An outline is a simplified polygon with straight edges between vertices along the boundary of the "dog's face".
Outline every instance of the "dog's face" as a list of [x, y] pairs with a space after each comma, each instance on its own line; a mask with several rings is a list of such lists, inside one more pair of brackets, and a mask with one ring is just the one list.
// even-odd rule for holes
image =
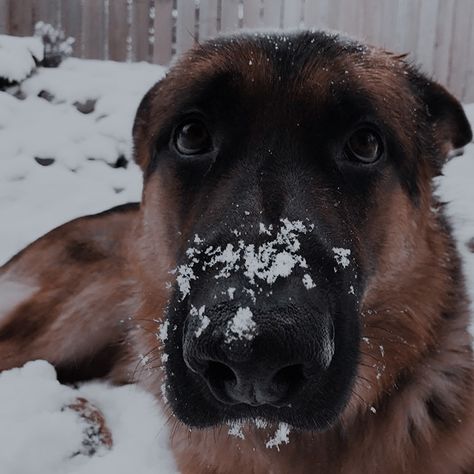
[[143, 259], [148, 270], [147, 296], [153, 300], [153, 269], [168, 270], [174, 267], [172, 290], [161, 337], [165, 342], [167, 397], [176, 416], [188, 425], [201, 427], [245, 419], [263, 419], [287, 423], [302, 429], [323, 430], [333, 423], [350, 399], [361, 358], [360, 346], [364, 330], [361, 314], [368, 298], [373, 299], [381, 285], [388, 286], [410, 266], [423, 224], [420, 220], [431, 204], [430, 179], [440, 168], [448, 148], [463, 146], [470, 138], [470, 128], [458, 103], [439, 86], [428, 81], [395, 56], [322, 33], [302, 33], [289, 36], [264, 35], [224, 38], [196, 47], [145, 97], [139, 109], [134, 130], [136, 157], [145, 174], [143, 208]]

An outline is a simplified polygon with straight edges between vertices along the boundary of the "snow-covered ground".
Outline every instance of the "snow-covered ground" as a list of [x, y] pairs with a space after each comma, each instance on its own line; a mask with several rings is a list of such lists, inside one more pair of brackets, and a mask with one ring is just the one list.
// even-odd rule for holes
[[[140, 200], [141, 178], [138, 168], [131, 162], [131, 127], [136, 108], [145, 91], [165, 73], [163, 68], [146, 64], [126, 64], [68, 59], [57, 69], [40, 69], [37, 74], [23, 82], [20, 89], [0, 93], [0, 223], [0, 265], [27, 244], [54, 227], [78, 216], [97, 212], [125, 202]], [[167, 445], [168, 430], [164, 418], [154, 400], [136, 387], [111, 387], [103, 383], [86, 384], [78, 389], [62, 386], [56, 381], [54, 369], [44, 362], [33, 362], [22, 368], [0, 374], [0, 472], [12, 474], [66, 474], [175, 473], [176, 469]], [[466, 244], [474, 234], [474, 145], [469, 145], [464, 156], [453, 159], [445, 168], [445, 176], [439, 179], [439, 194], [447, 201], [469, 280], [468, 284], [474, 299], [474, 254], [469, 252]], [[112, 434], [113, 448], [100, 447], [91, 458], [83, 454], [85, 437], [91, 427], [77, 412], [64, 408], [74, 403], [78, 396], [86, 398], [102, 411]], [[474, 104], [465, 107], [474, 125]], [[127, 160], [129, 166], [115, 168], [118, 159], [121, 165]]]

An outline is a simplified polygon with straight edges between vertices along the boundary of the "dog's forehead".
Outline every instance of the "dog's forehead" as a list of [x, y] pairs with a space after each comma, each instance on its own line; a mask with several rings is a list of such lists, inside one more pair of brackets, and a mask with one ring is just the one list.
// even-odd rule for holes
[[407, 77], [409, 69], [403, 60], [382, 50], [365, 46], [355, 41], [319, 32], [306, 32], [289, 35], [279, 34], [254, 34], [219, 38], [197, 46], [185, 55], [170, 71], [167, 77], [161, 84], [159, 93], [153, 98], [151, 106], [160, 122], [160, 114], [167, 118], [175, 111], [194, 105], [201, 100], [205, 103], [221, 100], [231, 90], [235, 99], [261, 104], [267, 99], [267, 103], [281, 106], [298, 101], [313, 106], [338, 104], [348, 97], [352, 100], [371, 104], [371, 108], [379, 111], [386, 121], [401, 129], [404, 125], [399, 117], [407, 117], [407, 110], [416, 110], [418, 104], [410, 89]]

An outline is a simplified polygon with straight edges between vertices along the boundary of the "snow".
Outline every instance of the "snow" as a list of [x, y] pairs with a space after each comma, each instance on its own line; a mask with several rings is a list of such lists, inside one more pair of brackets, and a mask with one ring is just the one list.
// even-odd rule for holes
[[[199, 265], [203, 271], [209, 272], [215, 271], [214, 279], [227, 279], [236, 273], [247, 278], [246, 286], [241, 291], [250, 295], [254, 302], [255, 295], [263, 292], [262, 283], [270, 285], [280, 278], [285, 278], [291, 275], [297, 268], [308, 269], [307, 261], [299, 253], [301, 246], [299, 238], [313, 229], [314, 225], [300, 221], [292, 221], [283, 217], [277, 230], [271, 224], [267, 227], [259, 222], [259, 234], [267, 236], [266, 241], [256, 246], [253, 241], [247, 242], [243, 239], [221, 246], [206, 245], [205, 240], [200, 238], [191, 242], [198, 245], [188, 247], [186, 254], [188, 261], [178, 266], [175, 271], [177, 284], [183, 300], [191, 291], [191, 281], [197, 279], [195, 269]], [[308, 290], [312, 288], [312, 281], [310, 275], [305, 275], [301, 282]], [[231, 287], [226, 291], [230, 301], [234, 298], [235, 288]], [[241, 232], [234, 229], [230, 232], [237, 237], [241, 236]]]
[[228, 434], [231, 436], [242, 439], [246, 439], [245, 438], [243, 431], [243, 423], [240, 421], [234, 421], [229, 424], [230, 428], [229, 427]]
[[[99, 212], [119, 204], [140, 199], [142, 186], [140, 169], [132, 162], [132, 149], [131, 130], [136, 109], [145, 92], [165, 74], [165, 68], [144, 63], [128, 64], [103, 61], [68, 59], [58, 68], [39, 68], [36, 74], [22, 83], [19, 93], [27, 97], [22, 101], [5, 92], [0, 92], [0, 222], [14, 221], [13, 225], [3, 227], [1, 233], [0, 264], [33, 240], [66, 221], [86, 214]], [[78, 111], [75, 107], [88, 101], [95, 104], [92, 112], [86, 114]], [[129, 161], [127, 169], [112, 167], [121, 155]], [[51, 102], [37, 96], [44, 90], [53, 98]], [[48, 166], [42, 166], [34, 159], [55, 160]]]
[[198, 328], [195, 332], [196, 339], [197, 338], [199, 338], [204, 331], [208, 326], [210, 323], [210, 319], [204, 314], [205, 308], [204, 304], [203, 306], [202, 306], [198, 309], [193, 306], [191, 308], [190, 313], [191, 317], [198, 318], [200, 324]]
[[281, 444], [288, 444], [289, 442], [290, 427], [285, 423], [281, 422], [279, 425], [277, 430], [272, 438], [266, 443], [266, 447], [270, 449], [275, 447], [279, 452]]
[[[131, 126], [136, 108], [145, 91], [166, 72], [163, 68], [146, 64], [126, 64], [68, 59], [57, 69], [42, 69], [22, 83], [21, 90], [12, 90], [25, 98], [21, 100], [5, 92], [0, 92], [0, 222], [9, 223], [0, 228], [0, 265], [23, 247], [56, 226], [76, 217], [96, 212], [133, 200], [139, 200], [141, 192], [141, 173], [131, 161]], [[113, 474], [133, 472], [137, 474], [170, 474], [177, 471], [168, 448], [168, 426], [154, 398], [134, 386], [111, 387], [105, 383], [88, 383], [74, 389], [57, 383], [53, 367], [44, 362], [33, 362], [0, 375], [0, 471], [17, 474]], [[285, 219], [275, 226], [259, 224], [257, 229], [264, 241], [259, 247], [241, 240], [223, 248], [209, 248], [203, 238], [196, 235], [193, 241], [195, 250], [184, 268], [193, 269], [199, 263], [223, 278], [239, 268], [246, 272], [247, 292], [258, 292], [262, 283], [270, 284], [299, 270], [310, 271], [299, 253], [301, 236], [311, 230], [311, 223]], [[465, 244], [474, 237], [474, 145], [469, 145], [464, 156], [454, 158], [446, 165], [443, 177], [437, 179], [439, 193], [444, 200], [449, 201], [448, 210], [464, 263], [468, 288], [474, 298], [474, 256]], [[85, 421], [76, 413], [63, 407], [73, 404], [77, 397], [85, 397], [102, 412], [113, 439], [113, 449], [101, 448], [94, 456], [76, 455], [84, 447]], [[8, 74], [28, 75], [32, 54], [40, 56], [38, 45], [25, 41], [18, 59], [27, 51], [30, 58], [18, 66], [5, 58], [5, 38], [0, 36], [0, 77], [6, 73], [1, 68], [11, 68]], [[229, 335], [233, 337], [250, 337], [256, 328], [250, 307], [237, 309]], [[290, 439], [290, 427], [282, 422], [266, 444], [269, 449], [278, 449]], [[34, 283], [11, 281], [9, 301], [2, 296], [2, 305], [11, 304], [24, 293], [34, 291]], [[336, 262], [343, 267], [350, 264], [348, 249], [334, 247]], [[183, 274], [178, 268], [177, 277], [183, 277], [181, 291], [188, 294], [190, 281], [195, 273]], [[128, 167], [115, 169], [111, 165], [122, 155], [130, 161]], [[308, 290], [314, 284], [309, 273], [303, 273], [302, 283]], [[162, 342], [166, 340], [169, 328], [165, 322], [157, 336]], [[242, 433], [242, 424], [236, 423], [229, 427], [235, 437]], [[225, 291], [230, 301], [236, 297], [237, 289], [232, 286]], [[203, 310], [200, 329], [204, 332], [208, 324]], [[474, 104], [465, 108], [474, 124]], [[34, 158], [53, 161], [49, 166], [41, 166]], [[266, 420], [254, 420], [257, 427], [265, 428]], [[233, 235], [239, 237], [243, 232], [235, 229]], [[88, 109], [88, 113], [81, 113], [77, 108]], [[161, 389], [166, 398], [166, 383]], [[146, 363], [147, 355], [142, 355], [142, 363]]]
[[312, 278], [309, 274], [304, 274], [302, 281], [306, 289], [309, 290], [315, 287], [316, 286]]
[[338, 264], [345, 268], [349, 266], [350, 262], [349, 258], [348, 258], [351, 254], [351, 249], [337, 248], [336, 247], [332, 249], [334, 253], [335, 258]]
[[233, 318], [229, 322], [226, 333], [226, 342], [229, 343], [235, 340], [240, 340], [245, 339], [250, 341], [255, 337], [257, 329], [257, 325], [253, 319], [253, 315], [249, 307], [245, 307], [243, 308], [239, 308]]
[[169, 325], [169, 321], [167, 319], [165, 322], [161, 324], [159, 331], [157, 335], [158, 339], [163, 343], [167, 340], [168, 336]]
[[[76, 389], [59, 384], [53, 367], [43, 360], [27, 363], [23, 368], [11, 370], [0, 374], [0, 460], [1, 472], [19, 474], [35, 474], [39, 473], [58, 474], [128, 474], [132, 472], [139, 474], [170, 474], [178, 472], [168, 447], [168, 431], [165, 418], [158, 408], [156, 400], [149, 394], [134, 386], [112, 387], [104, 383], [87, 383]], [[81, 454], [84, 445], [89, 446], [90, 440], [85, 439], [91, 427], [73, 410], [64, 408], [75, 403], [78, 397], [86, 398], [101, 411], [112, 434], [113, 444], [111, 449], [103, 446], [92, 456]]]
[[11, 82], [20, 82], [30, 75], [36, 67], [35, 60], [39, 62], [43, 59], [43, 45], [41, 39], [34, 37], [16, 37], [0, 35], [0, 77]]

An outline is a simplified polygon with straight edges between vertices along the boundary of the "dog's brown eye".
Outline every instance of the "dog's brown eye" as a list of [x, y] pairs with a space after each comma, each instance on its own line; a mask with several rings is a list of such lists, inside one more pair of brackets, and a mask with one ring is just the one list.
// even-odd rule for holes
[[379, 159], [383, 151], [383, 145], [380, 136], [375, 132], [369, 128], [360, 128], [351, 135], [346, 145], [346, 153], [349, 158], [355, 159], [365, 163], [372, 163]]
[[212, 144], [210, 135], [204, 123], [198, 120], [192, 120], [180, 125], [175, 132], [175, 147], [180, 154], [187, 155], [193, 155], [206, 153], [211, 150]]

